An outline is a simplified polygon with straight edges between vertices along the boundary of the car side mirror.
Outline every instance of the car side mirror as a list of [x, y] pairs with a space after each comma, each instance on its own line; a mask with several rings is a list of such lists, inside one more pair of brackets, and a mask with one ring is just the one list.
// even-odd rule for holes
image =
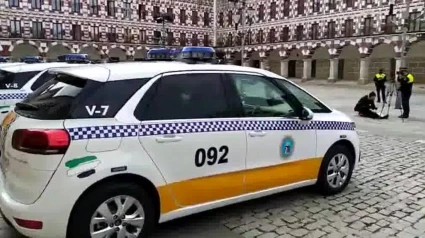
[[311, 111], [312, 110], [306, 107], [303, 107], [300, 118], [302, 120], [312, 120], [314, 115], [315, 114]]

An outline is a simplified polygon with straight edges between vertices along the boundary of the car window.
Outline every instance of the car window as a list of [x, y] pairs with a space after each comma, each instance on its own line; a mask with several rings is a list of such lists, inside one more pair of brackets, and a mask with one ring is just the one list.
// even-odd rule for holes
[[47, 71], [46, 71], [40, 75], [32, 85], [31, 88], [32, 91], [34, 91], [48, 81], [54, 77], [54, 75], [53, 75]]
[[147, 98], [146, 94], [135, 110], [135, 116], [140, 120], [159, 120], [182, 119], [214, 118], [229, 117], [229, 111], [220, 74], [195, 73], [197, 74], [183, 74], [166, 76], [157, 81], [149, 90], [147, 94], [153, 94], [152, 98]]
[[296, 115], [293, 109], [284, 98], [284, 93], [275, 85], [268, 80], [260, 76], [240, 74], [229, 74], [238, 92], [241, 101], [245, 116], [252, 117], [291, 117]]
[[42, 71], [36, 71], [24, 72], [14, 73], [2, 70], [0, 70], [0, 89], [19, 89], [23, 87], [28, 81], [36, 75]]
[[43, 120], [73, 119], [90, 118], [113, 118], [116, 114], [128, 100], [148, 79], [133, 79], [114, 81], [103, 83], [62, 74], [52, 74], [53, 78], [30, 94], [26, 99], [16, 105], [15, 111], [19, 113], [31, 118]]
[[275, 79], [279, 84], [283, 86], [289, 91], [299, 100], [302, 105], [310, 109], [311, 110], [315, 113], [328, 113], [332, 111], [316, 99], [300, 88], [293, 84], [285, 80], [277, 79]]

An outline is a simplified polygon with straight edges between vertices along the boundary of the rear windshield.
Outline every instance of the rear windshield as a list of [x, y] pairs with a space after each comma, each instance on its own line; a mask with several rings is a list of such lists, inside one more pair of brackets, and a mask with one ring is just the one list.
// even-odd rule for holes
[[0, 70], [0, 89], [19, 89], [23, 87], [28, 81], [36, 75], [42, 71], [34, 71], [24, 72], [14, 73], [3, 70]]
[[75, 119], [86, 118], [113, 118], [122, 107], [135, 92], [149, 80], [147, 79], [133, 79], [118, 81], [114, 81], [103, 83], [62, 74], [52, 75], [50, 80], [38, 88], [23, 101], [16, 104], [15, 111], [19, 114], [31, 118], [43, 120]]

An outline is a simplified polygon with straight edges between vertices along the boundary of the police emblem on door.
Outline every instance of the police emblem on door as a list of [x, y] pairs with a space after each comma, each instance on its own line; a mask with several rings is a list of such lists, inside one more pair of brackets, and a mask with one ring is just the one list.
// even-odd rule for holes
[[280, 151], [281, 149], [281, 156], [285, 158], [289, 157], [293, 154], [294, 146], [294, 141], [292, 137], [288, 136], [286, 136], [282, 141]]

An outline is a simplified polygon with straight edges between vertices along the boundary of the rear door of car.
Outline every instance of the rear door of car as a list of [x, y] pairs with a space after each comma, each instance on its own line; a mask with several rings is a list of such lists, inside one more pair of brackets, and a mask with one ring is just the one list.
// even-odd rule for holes
[[178, 205], [182, 207], [196, 205], [237, 196], [243, 194], [246, 147], [246, 138], [241, 121], [233, 111], [228, 101], [227, 92], [221, 72], [195, 72], [190, 71], [165, 74], [149, 88], [135, 110], [135, 117], [141, 121], [139, 137], [140, 142], [163, 175]]

